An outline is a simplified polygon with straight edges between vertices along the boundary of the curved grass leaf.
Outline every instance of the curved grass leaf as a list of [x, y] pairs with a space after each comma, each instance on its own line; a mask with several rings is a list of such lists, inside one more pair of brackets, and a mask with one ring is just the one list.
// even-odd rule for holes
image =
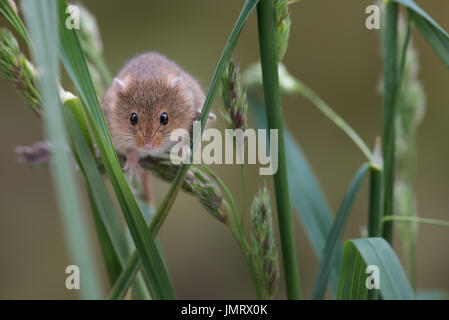
[[[318, 258], [321, 260], [322, 258], [327, 236], [332, 227], [333, 219], [332, 215], [324, 195], [314, 174], [301, 148], [294, 138], [286, 126], [284, 135], [286, 148], [287, 170], [291, 177], [289, 181], [289, 189], [293, 205], [295, 208]], [[264, 104], [252, 91], [248, 91], [247, 97], [254, 121], [257, 128], [266, 129], [266, 118], [264, 110]], [[343, 249], [342, 243], [338, 243], [336, 257], [332, 269], [330, 280], [330, 285], [335, 294], [338, 287], [339, 270]]]
[[[227, 41], [213, 76], [211, 84], [199, 118], [202, 125], [202, 129], [204, 129], [208, 115], [212, 106], [212, 102], [218, 89], [224, 69], [236, 44], [245, 23], [252, 11], [253, 11], [259, 0], [246, 0], [244, 5]], [[150, 232], [155, 237], [175, 200], [176, 196], [180, 189], [185, 176], [190, 165], [183, 164], [180, 168], [165, 197], [159, 206], [150, 226]], [[121, 275], [115, 285], [110, 295], [110, 299], [116, 299], [123, 296], [125, 291], [128, 287], [140, 266], [139, 256], [135, 251], [131, 257]]]
[[344, 197], [327, 239], [323, 255], [317, 275], [317, 278], [313, 292], [312, 299], [323, 299], [326, 289], [331, 269], [336, 252], [337, 246], [342, 236], [353, 204], [364, 179], [370, 167], [366, 162], [357, 172], [348, 189]]
[[429, 43], [445, 64], [449, 69], [449, 37], [448, 33], [423, 10], [412, 0], [391, 0], [408, 8], [411, 20], [413, 21], [415, 25], [423, 36]]
[[[314, 91], [303, 82], [291, 75], [283, 63], [278, 66], [281, 91], [285, 94], [297, 94], [302, 96], [308, 100], [326, 117], [340, 129], [341, 129], [346, 136], [353, 141], [353, 142], [365, 156], [369, 162], [372, 160], [372, 153], [363, 140], [353, 128], [337, 113]], [[248, 68], [244, 75], [244, 79], [248, 86], [262, 86], [262, 76], [260, 63], [255, 63]]]
[[400, 222], [417, 223], [426, 224], [444, 227], [449, 227], [449, 221], [442, 220], [436, 219], [426, 218], [411, 216], [398, 216], [395, 215], [391, 216], [385, 217], [381, 220], [386, 221], [396, 221]]
[[319, 96], [310, 88], [306, 86], [303, 82], [298, 79], [294, 79], [295, 81], [295, 92], [301, 95], [307, 99], [321, 111], [324, 115], [347, 135], [362, 152], [369, 162], [373, 158], [370, 150], [362, 139], [342, 117], [338, 114]]
[[61, 210], [63, 223], [65, 228], [65, 235], [68, 239], [69, 249], [73, 263], [82, 270], [81, 284], [80, 285], [82, 297], [89, 299], [97, 299], [101, 297], [101, 288], [89, 235], [84, 211], [82, 207], [80, 195], [72, 169], [73, 165], [67, 150], [68, 140], [61, 107], [59, 101], [56, 80], [58, 76], [58, 40], [57, 17], [57, 2], [49, 0], [40, 1], [24, 1], [23, 6], [26, 19], [34, 45], [34, 53], [38, 67], [43, 70], [39, 85], [43, 103], [43, 117], [46, 135], [52, 146], [53, 176], [56, 186], [57, 197]]
[[66, 12], [66, 4], [64, 0], [58, 0], [59, 8], [60, 54], [64, 65], [80, 94], [86, 114], [107, 171], [130, 232], [143, 263], [144, 269], [150, 281], [152, 293], [156, 299], [174, 299], [175, 295], [168, 275], [156, 246], [148, 230], [139, 208], [124, 177], [115, 152], [93, 85], [77, 36], [74, 29], [67, 29], [65, 23], [67, 17]]
[[384, 300], [409, 300], [414, 299], [414, 294], [406, 275], [396, 255], [391, 247], [385, 239], [381, 238], [364, 238], [362, 239], [348, 240], [345, 244], [341, 274], [337, 296], [337, 299], [344, 300], [362, 300], [368, 298], [368, 290], [366, 284], [369, 275], [366, 271], [367, 266], [377, 266], [379, 273], [380, 292]]

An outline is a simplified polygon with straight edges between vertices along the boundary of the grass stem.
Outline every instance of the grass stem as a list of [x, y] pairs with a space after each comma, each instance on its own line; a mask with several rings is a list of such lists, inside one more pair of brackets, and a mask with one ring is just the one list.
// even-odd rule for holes
[[374, 165], [370, 165], [370, 176], [369, 215], [368, 233], [369, 237], [377, 237], [381, 236], [382, 232], [382, 226], [381, 222], [382, 216], [382, 169]]
[[424, 218], [412, 216], [399, 216], [394, 215], [386, 217], [385, 217], [381, 220], [386, 221], [396, 221], [414, 223], [419, 223], [433, 225], [444, 227], [449, 227], [449, 221], [439, 220], [438, 219]]
[[278, 129], [278, 170], [274, 176], [274, 182], [280, 233], [283, 261], [288, 299], [300, 299], [301, 295], [300, 291], [299, 274], [296, 256], [295, 242], [292, 216], [290, 206], [290, 201], [287, 174], [283, 129], [283, 124], [277, 60], [275, 18], [272, 0], [261, 0], [257, 7], [257, 12], [260, 52], [267, 119], [268, 129]]

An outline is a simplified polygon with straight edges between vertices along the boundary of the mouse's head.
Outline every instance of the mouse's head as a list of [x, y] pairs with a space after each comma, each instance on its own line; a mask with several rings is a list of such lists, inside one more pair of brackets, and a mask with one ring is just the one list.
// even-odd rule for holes
[[123, 151], [136, 148], [141, 151], [155, 155], [167, 151], [170, 145], [170, 135], [172, 131], [181, 128], [190, 132], [195, 114], [195, 109], [191, 98], [183, 85], [183, 77], [175, 77], [170, 79], [164, 78], [156, 79], [132, 79], [126, 80], [113, 79], [117, 94], [113, 110], [112, 127], [116, 148]]

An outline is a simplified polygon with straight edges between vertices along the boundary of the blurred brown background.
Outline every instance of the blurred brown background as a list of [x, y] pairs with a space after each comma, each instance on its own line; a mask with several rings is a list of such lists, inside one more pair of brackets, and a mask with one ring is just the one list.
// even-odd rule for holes
[[[15, 145], [27, 145], [43, 138], [41, 125], [10, 84], [0, 79], [0, 143], [2, 155], [0, 161], [0, 299], [48, 298], [75, 299], [76, 294], [65, 289], [65, 266], [74, 263], [67, 254], [49, 172], [45, 170], [33, 170], [16, 162], [14, 151]], [[375, 1], [341, 0], [302, 0], [292, 6], [292, 25], [289, 49], [284, 61], [292, 74], [301, 79], [320, 95], [371, 145], [380, 133], [382, 101], [377, 91], [378, 83], [382, 70], [377, 32], [365, 30], [365, 7]], [[100, 0], [83, 2], [97, 17], [104, 43], [106, 60], [114, 74], [126, 60], [141, 52], [156, 50], [175, 60], [199, 79], [206, 90], [225, 42], [244, 1], [197, 0], [183, 1], [136, 1]], [[160, 233], [161, 242], [178, 298], [205, 299], [228, 298], [255, 298], [243, 257], [229, 231], [207, 214], [193, 198], [181, 193]], [[427, 113], [418, 135], [419, 167], [417, 200], [421, 216], [448, 220], [449, 194], [449, 151], [447, 139], [449, 132], [449, 71], [415, 29], [412, 35], [419, 52], [420, 69], [419, 78], [423, 82], [427, 97]], [[299, 97], [288, 97], [283, 102], [285, 120], [304, 149], [335, 212], [353, 175], [365, 159], [349, 139], [308, 102]], [[423, 225], [419, 227], [418, 250], [418, 287], [449, 290], [449, 249], [449, 230], [439, 227]], [[310, 298], [318, 263], [295, 212], [295, 227], [303, 295]], [[234, 54], [242, 69], [258, 59], [258, 49], [256, 17], [254, 13], [247, 23]], [[366, 223], [367, 207], [367, 182], [355, 204], [344, 238], [358, 237]], [[444, 29], [449, 30], [449, 1], [417, 1]], [[215, 170], [235, 192], [236, 201], [240, 200], [240, 169], [235, 166], [215, 166]], [[257, 175], [257, 166], [247, 166], [250, 197], [264, 180]], [[154, 189], [158, 202], [165, 195], [168, 185], [154, 180]], [[285, 298], [282, 284], [277, 298]], [[0, 26], [8, 25], [1, 17]], [[220, 101], [216, 99], [215, 111]]]

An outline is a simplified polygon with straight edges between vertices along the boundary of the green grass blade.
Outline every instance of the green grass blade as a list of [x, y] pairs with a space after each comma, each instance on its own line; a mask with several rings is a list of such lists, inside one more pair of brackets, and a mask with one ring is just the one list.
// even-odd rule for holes
[[448, 33], [423, 10], [412, 0], [391, 0], [402, 5], [408, 8], [411, 20], [412, 20], [425, 39], [426, 39], [449, 69], [449, 37]]
[[300, 299], [301, 295], [300, 288], [299, 273], [296, 255], [295, 240], [292, 214], [291, 214], [289, 189], [287, 171], [283, 122], [281, 104], [281, 96], [279, 82], [276, 39], [275, 16], [272, 0], [261, 0], [257, 6], [257, 16], [260, 52], [265, 104], [266, 104], [267, 124], [270, 129], [278, 129], [278, 169], [273, 178], [274, 183], [280, 236], [281, 242], [283, 262], [288, 299]]
[[[372, 158], [372, 153], [363, 140], [353, 128], [337, 113], [315, 92], [303, 82], [291, 75], [283, 64], [279, 64], [279, 75], [281, 90], [283, 94], [297, 94], [302, 96], [308, 100], [327, 118], [346, 134], [370, 162]], [[249, 87], [262, 85], [262, 79], [260, 63], [255, 63], [248, 68], [244, 75], [245, 81]]]
[[403, 41], [400, 58], [399, 60], [398, 81], [398, 90], [400, 93], [403, 86], [405, 68], [407, 57], [407, 53], [409, 50], [409, 46], [411, 34], [411, 23], [410, 19], [408, 19], [406, 28], [405, 37]]
[[11, 24], [21, 36], [25, 41], [30, 49], [31, 49], [31, 43], [29, 34], [24, 24], [21, 19], [16, 13], [8, 0], [0, 0], [0, 14], [2, 14]]
[[[397, 35], [398, 5], [394, 2], [390, 1], [385, 4], [385, 24], [383, 36], [384, 46], [384, 91], [383, 114], [382, 143], [382, 148], [384, 171], [383, 179], [384, 203], [384, 208], [383, 213], [385, 217], [393, 214], [394, 190], [395, 145], [396, 98], [398, 86], [397, 72], [398, 44]], [[383, 237], [390, 243], [392, 243], [393, 233], [393, 226], [391, 222], [386, 222], [383, 226]]]
[[380, 292], [384, 300], [409, 300], [414, 299], [414, 294], [406, 275], [396, 255], [390, 245], [382, 238], [364, 238], [362, 239], [348, 240], [345, 245], [338, 292], [337, 299], [342, 300], [362, 300], [368, 298], [368, 290], [366, 285], [366, 281], [369, 275], [366, 271], [367, 266], [374, 265], [378, 267], [379, 273]]
[[301, 95], [307, 99], [321, 111], [324, 115], [347, 135], [360, 150], [364, 154], [368, 161], [371, 161], [372, 156], [371, 152], [365, 143], [362, 139], [342, 117], [338, 114], [319, 96], [311, 89], [298, 79], [293, 79], [295, 80], [294, 87], [295, 85], [294, 91]]
[[387, 216], [389, 217], [385, 217], [381, 220], [386, 221], [397, 221], [402, 222], [417, 223], [426, 224], [444, 227], [449, 227], [449, 221], [439, 220], [438, 219], [424, 218], [412, 216]]
[[[333, 218], [325, 197], [315, 175], [304, 154], [301, 148], [286, 126], [284, 136], [285, 140], [287, 164], [287, 170], [292, 178], [289, 179], [289, 190], [293, 205], [303, 226], [311, 244], [320, 261], [322, 258], [327, 236], [331, 229], [333, 221]], [[252, 91], [248, 91], [247, 97], [253, 119], [257, 128], [266, 129], [266, 116], [264, 110], [265, 107], [263, 103]], [[338, 286], [339, 271], [343, 250], [342, 244], [338, 243], [337, 255], [333, 265], [330, 280], [330, 285], [334, 293], [336, 294]]]
[[66, 1], [60, 0], [59, 5], [60, 54], [64, 65], [80, 94], [86, 114], [107, 171], [130, 232], [143, 263], [144, 269], [152, 286], [151, 290], [155, 299], [174, 299], [175, 295], [168, 275], [153, 239], [150, 234], [134, 197], [124, 177], [121, 169], [95, 92], [79, 42], [74, 29], [66, 29], [65, 23], [66, 17]]
[[141, 263], [137, 251], [134, 251], [126, 266], [124, 268], [121, 274], [112, 288], [109, 294], [108, 299], [112, 300], [123, 299], [127, 291], [138, 271], [141, 265]]
[[34, 48], [34, 53], [38, 67], [43, 70], [40, 83], [40, 90], [42, 98], [43, 114], [46, 135], [52, 146], [53, 176], [56, 186], [57, 197], [61, 210], [63, 223], [65, 228], [65, 235], [68, 239], [69, 249], [73, 263], [79, 267], [82, 273], [80, 286], [82, 297], [89, 299], [96, 299], [101, 297], [101, 287], [90, 239], [84, 210], [82, 208], [80, 195], [72, 169], [73, 164], [67, 151], [69, 145], [61, 107], [59, 102], [56, 79], [58, 78], [58, 40], [57, 17], [57, 2], [48, 0], [40, 1], [24, 1], [23, 6], [27, 23], [33, 40]]
[[313, 300], [323, 299], [326, 289], [331, 269], [336, 252], [337, 246], [341, 239], [353, 204], [364, 179], [370, 167], [365, 163], [357, 172], [348, 189], [339, 208], [337, 215], [327, 239], [323, 255], [319, 268], [312, 297]]
[[[244, 5], [228, 39], [216, 68], [201, 114], [199, 118], [202, 124], [203, 130], [214, 98], [219, 87], [221, 78], [226, 64], [230, 57], [245, 23], [251, 13], [260, 0], [246, 0]], [[173, 204], [177, 194], [180, 189], [185, 176], [190, 165], [183, 164], [180, 168], [166, 195], [160, 205], [151, 223], [150, 230], [151, 234], [155, 237], [170, 209]], [[124, 292], [134, 276], [139, 269], [140, 262], [137, 254], [134, 252], [123, 272], [113, 289], [113, 293], [110, 298], [122, 297]]]
[[93, 199], [92, 192], [89, 187], [88, 192], [89, 201], [95, 226], [100, 247], [102, 253], [105, 266], [108, 276], [109, 282], [111, 286], [116, 282], [122, 271], [122, 267], [119, 259], [117, 255], [112, 242], [100, 215], [99, 210]]

